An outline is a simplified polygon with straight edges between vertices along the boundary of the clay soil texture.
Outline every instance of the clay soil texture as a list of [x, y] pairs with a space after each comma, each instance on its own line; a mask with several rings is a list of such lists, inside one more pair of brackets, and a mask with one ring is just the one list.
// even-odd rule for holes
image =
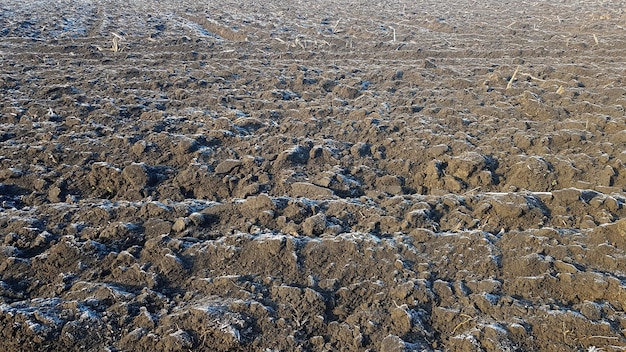
[[626, 351], [626, 139], [626, 18], [624, 1], [315, 1], [29, 1], [1, 0], [0, 9], [0, 351]]

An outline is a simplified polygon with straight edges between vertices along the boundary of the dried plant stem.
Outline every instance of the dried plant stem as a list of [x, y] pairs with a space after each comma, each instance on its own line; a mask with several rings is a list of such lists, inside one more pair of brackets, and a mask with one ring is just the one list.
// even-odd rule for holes
[[111, 51], [115, 52], [119, 52], [121, 49], [119, 45], [119, 43], [123, 38], [123, 37], [116, 33], [112, 32], [110, 33], [113, 35], [112, 42], [112, 46]]
[[460, 315], [466, 318], [466, 319], [460, 323], [456, 325], [452, 332], [452, 335], [455, 335], [454, 334], [460, 327], [469, 322], [475, 320], [475, 318], [470, 316], [466, 314], [462, 314]]
[[333, 27], [332, 30], [334, 34], [336, 32], [336, 28], [337, 28], [341, 20], [341, 18], [340, 18]]
[[619, 338], [620, 337], [612, 336], [601, 336], [595, 335], [593, 336], [584, 337], [581, 339], [601, 339], [618, 340]]
[[516, 78], [518, 72], [520, 68], [520, 66], [518, 66], [513, 74], [510, 79], [506, 87], [507, 90], [511, 88], [513, 83]]
[[[112, 36], [113, 35], [111, 48], [107, 49], [106, 50], [110, 51], [115, 52], [119, 52], [123, 49], [120, 45], [120, 41], [122, 41], [123, 37], [117, 33], [111, 32]], [[100, 51], [101, 51], [105, 50], [102, 47], [95, 45], [95, 49], [96, 48]]]

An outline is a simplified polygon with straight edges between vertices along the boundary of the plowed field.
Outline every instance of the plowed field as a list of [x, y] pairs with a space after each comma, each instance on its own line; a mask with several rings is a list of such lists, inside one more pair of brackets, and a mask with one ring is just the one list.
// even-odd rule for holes
[[0, 0], [0, 351], [626, 351], [626, 14], [624, 1], [315, 1], [26, 1]]

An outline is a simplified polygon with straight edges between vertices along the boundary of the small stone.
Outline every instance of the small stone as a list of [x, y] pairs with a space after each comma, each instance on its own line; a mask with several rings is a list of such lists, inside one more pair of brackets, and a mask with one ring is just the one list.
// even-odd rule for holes
[[304, 234], [308, 236], [317, 236], [323, 234], [327, 227], [326, 218], [324, 214], [320, 213], [306, 219], [302, 225], [302, 229]]
[[34, 181], [33, 185], [35, 189], [35, 190], [40, 191], [44, 190], [44, 189], [48, 184], [48, 182], [46, 180], [42, 179], [38, 179]]
[[580, 222], [579, 227], [581, 229], [592, 229], [596, 227], [597, 227], [597, 225], [594, 220], [588, 219], [586, 219]]
[[147, 147], [147, 143], [145, 141], [141, 140], [133, 144], [130, 151], [136, 155], [140, 155], [142, 154], [146, 151]]
[[189, 220], [196, 226], [201, 226], [205, 224], [206, 219], [204, 214], [197, 212], [195, 212], [189, 215]]
[[620, 203], [613, 197], [609, 196], [607, 196], [603, 203], [610, 212], [617, 212], [621, 207]]
[[403, 264], [402, 260], [397, 259], [394, 263], [394, 267], [399, 270], [404, 269], [404, 262]]
[[53, 203], [57, 203], [62, 201], [61, 199], [62, 189], [57, 186], [51, 186], [48, 192], [48, 197], [49, 201]]
[[190, 223], [190, 219], [188, 218], [182, 218], [182, 217], [177, 219], [172, 227], [172, 230], [176, 232], [181, 232], [185, 230], [189, 224]]

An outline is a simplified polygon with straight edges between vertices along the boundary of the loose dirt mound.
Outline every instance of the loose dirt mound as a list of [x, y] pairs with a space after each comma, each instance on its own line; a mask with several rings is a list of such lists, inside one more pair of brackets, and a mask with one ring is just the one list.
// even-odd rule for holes
[[617, 351], [626, 350], [626, 159], [624, 2], [478, 2], [402, 1], [393, 3], [220, 1], [201, 6], [196, 2], [44, 1], [6, 1], [0, 7], [0, 350], [216, 351]]

